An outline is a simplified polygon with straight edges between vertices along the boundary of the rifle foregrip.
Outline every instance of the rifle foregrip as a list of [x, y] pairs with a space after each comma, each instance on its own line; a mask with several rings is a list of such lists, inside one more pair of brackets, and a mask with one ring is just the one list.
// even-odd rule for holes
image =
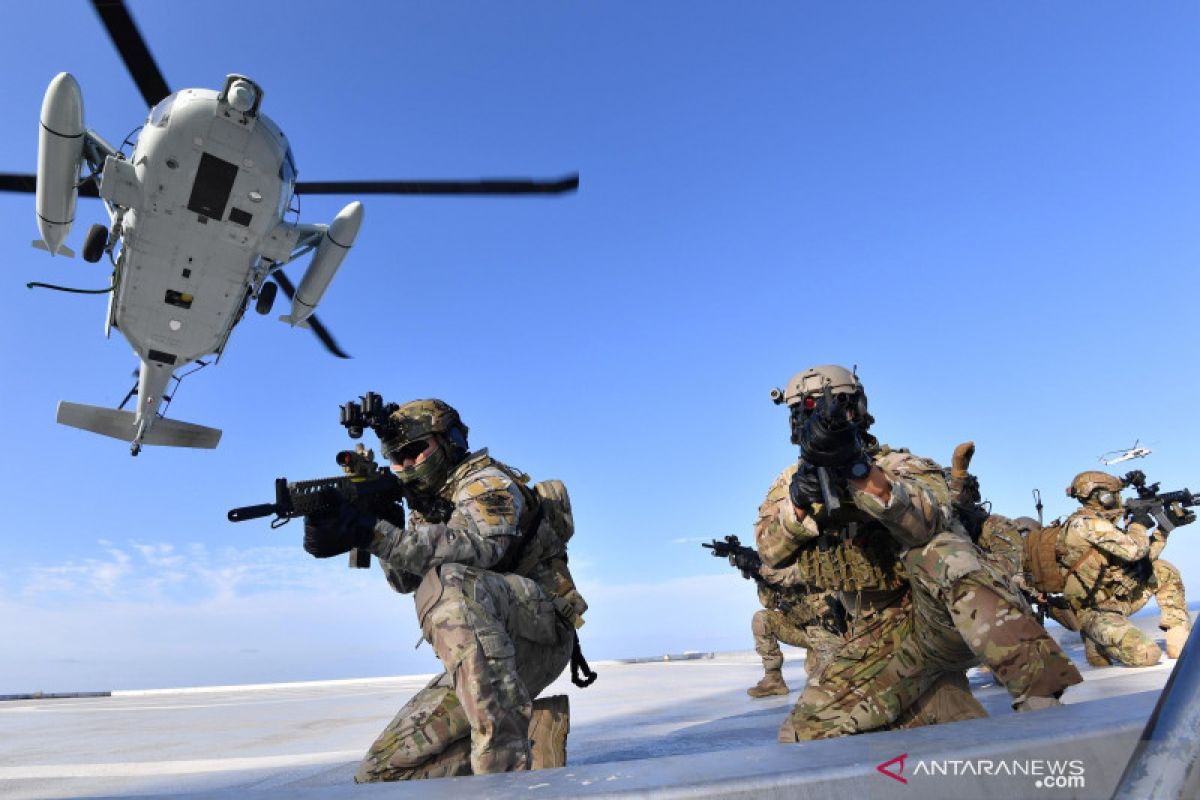
[[841, 504], [837, 494], [833, 488], [831, 479], [827, 468], [823, 466], [816, 467], [819, 485], [822, 493], [824, 503], [828, 511], [833, 512], [839, 510]]
[[277, 508], [276, 504], [267, 503], [250, 506], [231, 509], [227, 515], [229, 521], [236, 522], [265, 517], [276, 513]]

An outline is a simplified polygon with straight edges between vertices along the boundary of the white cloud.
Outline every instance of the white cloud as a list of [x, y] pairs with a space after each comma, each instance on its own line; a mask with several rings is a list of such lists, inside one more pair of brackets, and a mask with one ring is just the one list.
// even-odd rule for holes
[[[393, 593], [377, 568], [350, 571], [343, 557], [317, 561], [291, 547], [215, 548], [202, 544], [126, 543], [102, 542], [102, 556], [0, 574], [0, 638], [21, 644], [0, 661], [0, 693], [35, 691], [75, 691], [373, 676], [437, 671], [439, 667], [428, 645], [412, 650], [420, 635], [411, 599]], [[680, 578], [662, 582], [612, 583], [593, 578], [588, 564], [571, 562], [580, 588], [591, 606], [580, 638], [589, 660], [693, 651], [751, 648], [749, 620], [757, 605], [753, 585], [734, 574]]]

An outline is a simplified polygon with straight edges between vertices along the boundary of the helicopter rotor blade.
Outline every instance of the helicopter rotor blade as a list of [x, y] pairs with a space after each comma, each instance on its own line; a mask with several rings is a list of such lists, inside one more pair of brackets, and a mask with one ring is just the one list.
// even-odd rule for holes
[[0, 173], [0, 191], [32, 193], [36, 192], [36, 176], [32, 174], [4, 173]]
[[169, 88], [123, 0], [92, 0], [92, 4], [139, 90], [148, 107], [152, 107], [172, 93]]
[[[326, 348], [336, 357], [346, 359], [351, 358], [338, 345], [326, 328], [317, 318], [315, 313], [307, 318], [306, 323]], [[281, 270], [274, 272], [271, 276], [278, 284], [289, 300], [294, 298], [296, 289], [288, 277]]]
[[[0, 191], [28, 193], [34, 193], [36, 189], [36, 178], [35, 174], [11, 173], [0, 173]], [[78, 185], [78, 195], [82, 197], [99, 198], [96, 182], [89, 176]]]
[[516, 178], [511, 179], [457, 180], [336, 181], [298, 181], [295, 186], [295, 193], [311, 195], [347, 194], [444, 195], [499, 195], [562, 194], [577, 191], [579, 184], [579, 174], [572, 174], [558, 179], [544, 180]]

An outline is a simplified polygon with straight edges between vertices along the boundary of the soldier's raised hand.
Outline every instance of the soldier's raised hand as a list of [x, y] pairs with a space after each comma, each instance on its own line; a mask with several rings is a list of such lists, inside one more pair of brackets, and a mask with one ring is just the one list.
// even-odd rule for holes
[[809, 463], [801, 461], [797, 470], [792, 477], [789, 487], [789, 497], [793, 505], [799, 508], [807, 510], [815, 503], [822, 502], [823, 497], [815, 467]]

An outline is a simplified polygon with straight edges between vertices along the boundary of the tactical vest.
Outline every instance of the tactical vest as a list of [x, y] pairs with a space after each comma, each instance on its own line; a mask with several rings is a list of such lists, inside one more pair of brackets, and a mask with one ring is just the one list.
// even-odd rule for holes
[[[1056, 520], [1048, 526], [1032, 530], [1026, 535], [1024, 549], [1024, 568], [1035, 590], [1046, 593], [1066, 593], [1076, 603], [1103, 606], [1107, 600], [1125, 598], [1148, 579], [1152, 569], [1148, 558], [1129, 563], [1112, 558], [1094, 546], [1085, 547], [1082, 554], [1069, 564], [1062, 540], [1071, 521]], [[1076, 588], [1069, 588], [1068, 583], [1073, 577]]]
[[822, 589], [844, 592], [873, 591], [892, 591], [905, 585], [908, 579], [901, 556], [902, 547], [881, 523], [850, 504], [844, 504], [832, 515], [822, 509], [814, 516], [822, 535], [797, 552], [796, 562], [805, 582]]
[[[812, 543], [801, 548], [796, 554], [796, 563], [806, 582], [821, 589], [850, 593], [865, 591], [894, 591], [906, 585], [909, 580], [902, 559], [903, 546], [889, 533], [884, 525], [856, 507], [847, 496], [838, 511], [830, 513], [819, 504], [814, 510], [814, 519], [821, 533]], [[892, 452], [909, 453], [907, 449], [882, 446], [872, 436], [869, 451], [875, 463]]]

